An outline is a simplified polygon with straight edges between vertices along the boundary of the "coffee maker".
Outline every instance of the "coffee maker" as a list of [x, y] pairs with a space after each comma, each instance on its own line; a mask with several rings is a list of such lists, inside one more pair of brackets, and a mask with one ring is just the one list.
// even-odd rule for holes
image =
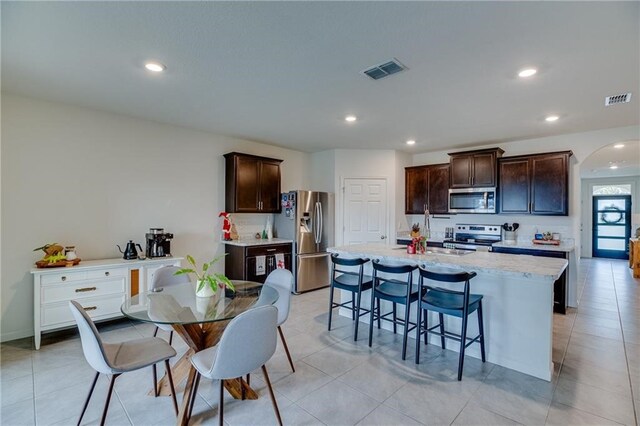
[[163, 228], [150, 228], [149, 232], [145, 234], [146, 238], [146, 257], [151, 258], [164, 257], [171, 256], [170, 245], [170, 241], [173, 237], [173, 234], [169, 233], [165, 233]]

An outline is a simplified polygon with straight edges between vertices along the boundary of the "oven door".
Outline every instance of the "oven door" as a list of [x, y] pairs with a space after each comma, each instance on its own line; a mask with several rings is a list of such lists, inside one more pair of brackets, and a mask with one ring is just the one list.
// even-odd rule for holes
[[496, 204], [495, 200], [496, 192], [495, 188], [469, 188], [465, 189], [449, 189], [449, 212], [454, 213], [496, 213]]

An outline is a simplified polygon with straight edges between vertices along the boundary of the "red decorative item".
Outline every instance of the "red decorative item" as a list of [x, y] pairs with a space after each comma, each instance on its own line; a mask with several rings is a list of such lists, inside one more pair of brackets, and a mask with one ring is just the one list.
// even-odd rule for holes
[[226, 212], [220, 212], [218, 217], [223, 217], [224, 219], [222, 231], [223, 231], [223, 238], [226, 242], [231, 240], [231, 228], [232, 224], [230, 218], [230, 214]]
[[407, 245], [407, 253], [410, 254], [415, 254], [416, 252], [415, 246], [412, 242], [411, 244]]

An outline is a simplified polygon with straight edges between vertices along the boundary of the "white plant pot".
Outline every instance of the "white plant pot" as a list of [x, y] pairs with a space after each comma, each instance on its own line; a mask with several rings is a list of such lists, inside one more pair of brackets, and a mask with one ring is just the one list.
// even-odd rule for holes
[[201, 290], [197, 289], [200, 288], [201, 282], [202, 281], [198, 280], [196, 286], [196, 296], [199, 297], [206, 298], [214, 296], [217, 292], [214, 292], [208, 284], [209, 283], [205, 283]]

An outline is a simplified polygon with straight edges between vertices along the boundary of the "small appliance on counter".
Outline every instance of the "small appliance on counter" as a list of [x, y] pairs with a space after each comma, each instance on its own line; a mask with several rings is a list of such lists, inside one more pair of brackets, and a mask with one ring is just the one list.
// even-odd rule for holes
[[140, 250], [142, 253], [142, 249], [140, 245], [135, 243], [131, 240], [130, 239], [126, 246], [124, 252], [118, 244], [117, 246], [119, 250], [123, 255], [123, 259], [128, 260], [137, 260], [138, 258], [138, 253], [136, 249], [136, 245]]
[[151, 258], [164, 257], [171, 256], [170, 241], [173, 237], [173, 233], [165, 233], [163, 228], [150, 228], [149, 232], [145, 234], [146, 238], [146, 257]]
[[511, 244], [515, 244], [517, 240], [517, 229], [519, 228], [519, 224], [517, 223], [505, 223], [502, 225], [502, 229], [504, 232], [504, 236], [503, 241], [508, 244], [511, 243]]

